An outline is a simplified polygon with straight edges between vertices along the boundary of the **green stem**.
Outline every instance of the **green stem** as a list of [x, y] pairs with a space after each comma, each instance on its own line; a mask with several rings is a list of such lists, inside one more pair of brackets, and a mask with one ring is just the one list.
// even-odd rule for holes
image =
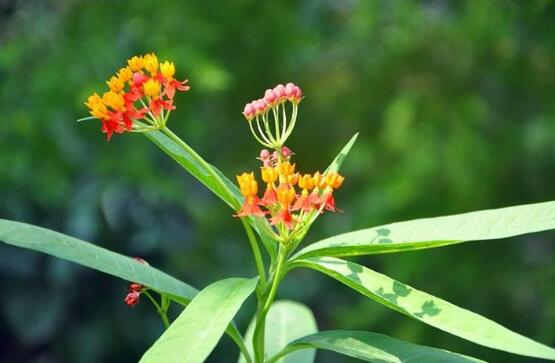
[[239, 348], [241, 352], [245, 358], [247, 362], [248, 363], [253, 363], [252, 358], [249, 352], [241, 335], [233, 323], [231, 323], [226, 330], [226, 332]]
[[255, 236], [252, 229], [248, 223], [246, 222], [244, 218], [241, 218], [241, 221], [248, 237], [254, 257], [256, 266], [259, 276], [259, 281], [258, 286], [261, 287], [259, 292], [263, 292], [261, 290], [266, 284], [266, 279], [265, 268], [260, 249]]
[[278, 361], [278, 360], [286, 355], [298, 350], [310, 348], [310, 346], [305, 346], [299, 345], [301, 346], [286, 347], [279, 352], [268, 360], [266, 363], [274, 363]]
[[265, 299], [259, 299], [259, 303], [254, 333], [253, 336], [253, 348], [255, 356], [255, 363], [263, 363], [265, 358], [264, 352], [265, 336], [265, 322], [266, 316], [276, 295], [279, 284], [283, 276], [282, 271], [283, 266], [287, 253], [287, 249], [284, 244], [280, 244], [276, 266], [272, 276], [272, 280], [270, 290]]
[[167, 310], [169, 306], [169, 300], [165, 295], [161, 295], [162, 297], [162, 303], [161, 305], [157, 303], [157, 302], [148, 291], [144, 290], [141, 292], [152, 302], [161, 318], [165, 328], [166, 329], [168, 328], [170, 324], [167, 315]]

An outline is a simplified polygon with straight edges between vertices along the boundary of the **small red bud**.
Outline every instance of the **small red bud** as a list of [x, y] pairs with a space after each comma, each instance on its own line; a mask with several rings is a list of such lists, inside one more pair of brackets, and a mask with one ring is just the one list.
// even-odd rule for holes
[[144, 286], [141, 284], [135, 283], [131, 283], [129, 287], [129, 291], [141, 292], [139, 291], [142, 290]]
[[131, 291], [133, 292], [129, 292], [125, 298], [124, 301], [128, 306], [132, 307], [136, 306], [139, 302], [140, 293], [136, 291]]

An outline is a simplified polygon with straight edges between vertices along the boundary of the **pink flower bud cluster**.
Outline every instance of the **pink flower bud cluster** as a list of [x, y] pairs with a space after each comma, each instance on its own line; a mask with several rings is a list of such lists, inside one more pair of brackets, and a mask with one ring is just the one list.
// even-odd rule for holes
[[287, 100], [298, 105], [302, 98], [302, 91], [298, 86], [290, 82], [285, 85], [279, 84], [272, 89], [268, 89], [266, 90], [263, 98], [258, 99], [246, 104], [244, 108], [243, 114], [248, 121], [250, 121], [257, 116], [264, 113], [275, 106], [281, 104]]
[[[273, 153], [266, 149], [262, 149], [260, 155], [257, 159], [261, 160], [263, 164], [263, 167], [272, 167], [278, 164], [280, 156], [280, 152], [279, 154], [278, 151], [274, 151]], [[294, 153], [288, 147], [284, 146], [281, 149], [281, 156], [286, 160], [284, 161], [289, 161], [291, 157]]]

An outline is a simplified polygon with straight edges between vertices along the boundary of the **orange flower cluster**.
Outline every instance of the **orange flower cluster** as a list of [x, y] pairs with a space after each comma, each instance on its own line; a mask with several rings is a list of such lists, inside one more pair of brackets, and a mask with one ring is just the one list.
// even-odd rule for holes
[[243, 206], [236, 216], [240, 217], [252, 215], [263, 217], [268, 216], [272, 225], [292, 230], [310, 212], [321, 212], [325, 210], [333, 212], [337, 211], [333, 195], [333, 191], [342, 185], [345, 178], [336, 172], [307, 174], [301, 174], [295, 171], [296, 165], [291, 163], [292, 152], [287, 147], [283, 147], [278, 151], [271, 153], [267, 150], [262, 150], [259, 158], [263, 164], [261, 168], [261, 178], [266, 185], [266, 189], [261, 200], [258, 196], [258, 184], [252, 172], [239, 175], [237, 179], [241, 192], [245, 198]]
[[[101, 97], [96, 93], [92, 94], [85, 103], [90, 110], [90, 114], [102, 122], [102, 132], [106, 134], [109, 141], [114, 132], [120, 134], [126, 131], [142, 132], [164, 127], [168, 115], [164, 115], [164, 110], [169, 111], [174, 110], [173, 99], [176, 91], [189, 91], [188, 80], [178, 81], [174, 79], [175, 67], [172, 62], [166, 61], [159, 63], [155, 54], [150, 53], [142, 56], [134, 56], [128, 60], [128, 65], [122, 68], [106, 82], [109, 89]], [[146, 125], [138, 125], [133, 122], [141, 119]]]

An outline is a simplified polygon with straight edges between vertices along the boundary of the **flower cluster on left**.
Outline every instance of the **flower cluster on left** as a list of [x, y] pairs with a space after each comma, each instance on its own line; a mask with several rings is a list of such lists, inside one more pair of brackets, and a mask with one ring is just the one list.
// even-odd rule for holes
[[122, 68], [106, 82], [109, 89], [101, 95], [94, 93], [88, 97], [86, 104], [93, 118], [99, 119], [102, 124], [101, 131], [106, 134], [108, 141], [114, 133], [120, 134], [127, 131], [132, 132], [143, 132], [163, 128], [166, 124], [171, 110], [175, 109], [173, 99], [176, 91], [185, 91], [189, 90], [188, 80], [178, 81], [174, 78], [175, 72], [174, 62], [165, 61], [160, 63], [154, 53], [129, 58], [126, 66]]

